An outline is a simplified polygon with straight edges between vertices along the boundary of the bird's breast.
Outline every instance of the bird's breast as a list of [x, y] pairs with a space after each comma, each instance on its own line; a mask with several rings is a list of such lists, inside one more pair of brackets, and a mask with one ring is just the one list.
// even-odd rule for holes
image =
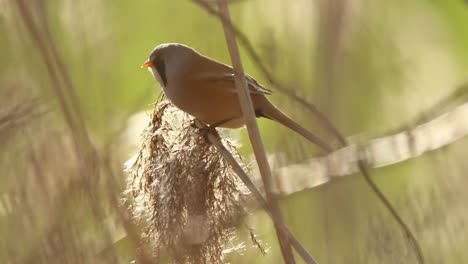
[[240, 127], [244, 124], [242, 114], [236, 92], [233, 92], [232, 87], [227, 87], [221, 83], [211, 82], [205, 82], [194, 80], [182, 80], [175, 82], [170, 82], [168, 86], [163, 88], [166, 95], [176, 107], [189, 114], [197, 118], [203, 122], [210, 125], [226, 121], [219, 126], [224, 127], [235, 128]]

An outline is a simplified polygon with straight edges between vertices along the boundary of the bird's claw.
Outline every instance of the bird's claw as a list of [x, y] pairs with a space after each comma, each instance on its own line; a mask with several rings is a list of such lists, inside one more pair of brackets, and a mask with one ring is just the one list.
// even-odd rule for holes
[[193, 122], [191, 126], [198, 129], [198, 131], [207, 143], [211, 144], [211, 142], [208, 137], [209, 134], [213, 135], [217, 138], [219, 139], [220, 137], [219, 133], [217, 131], [215, 126], [210, 126], [203, 124], [202, 126], [200, 121], [198, 124], [196, 120], [195, 122]]

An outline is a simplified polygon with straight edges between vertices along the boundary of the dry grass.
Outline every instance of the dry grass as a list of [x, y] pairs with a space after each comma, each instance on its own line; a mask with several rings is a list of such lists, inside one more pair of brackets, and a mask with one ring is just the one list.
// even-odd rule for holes
[[[34, 55], [37, 51], [50, 78], [49, 82], [34, 81], [31, 77], [31, 85], [0, 83], [1, 88], [11, 87], [0, 92], [0, 163], [2, 170], [0, 190], [0, 263], [128, 263], [135, 259], [137, 263], [171, 262], [216, 263], [228, 261], [228, 253], [239, 248], [229, 245], [234, 233], [246, 213], [243, 203], [250, 195], [214, 148], [206, 143], [189, 121], [176, 125], [167, 119], [174, 110], [172, 106], [165, 104], [159, 106], [143, 136], [144, 143], [139, 156], [131, 170], [127, 203], [132, 211], [119, 205], [125, 175], [121, 172], [120, 141], [106, 136], [106, 143], [85, 124], [73, 84], [55, 41], [48, 20], [52, 18], [48, 0], [32, 4], [19, 0], [8, 4], [15, 8], [18, 25], [12, 31], [23, 35], [27, 32], [33, 41]], [[396, 204], [405, 217], [418, 217], [409, 223], [418, 232], [429, 263], [462, 263], [466, 257], [462, 248], [466, 243], [466, 215], [463, 204], [466, 166], [464, 166], [465, 149], [462, 144], [458, 153], [446, 155], [450, 162], [433, 164], [440, 169], [441, 183], [447, 184], [440, 193], [422, 195], [422, 204], [412, 196]], [[396, 228], [387, 229], [389, 221], [387, 214], [372, 219], [366, 234], [363, 257], [361, 263], [371, 261], [404, 262], [414, 257], [409, 245], [397, 235]], [[313, 105], [308, 104], [302, 96], [275, 78], [265, 66], [246, 37], [238, 30], [237, 36], [267, 81], [317, 115], [318, 119], [343, 143], [343, 139]], [[331, 248], [330, 254], [349, 259], [336, 244], [308, 234], [307, 247], [312, 239]], [[354, 251], [361, 242], [359, 237], [348, 239], [346, 247]], [[308, 230], [309, 226], [295, 223], [292, 230]], [[225, 140], [231, 152], [236, 153], [233, 143]], [[324, 212], [312, 211], [314, 219]], [[460, 169], [457, 173], [446, 169], [452, 167]], [[139, 254], [135, 253], [135, 246], [139, 246]], [[8, 79], [25, 78], [18, 75]], [[331, 225], [318, 228], [335, 228]], [[460, 181], [453, 181], [456, 174]], [[296, 214], [300, 209], [288, 212]], [[350, 217], [361, 212], [356, 210]]]
[[[89, 261], [96, 258], [96, 244], [111, 243], [99, 233], [94, 236], [80, 232], [82, 220], [81, 216], [89, 215], [89, 200], [81, 201], [76, 199], [80, 197], [87, 197], [93, 190], [89, 189], [80, 173], [85, 170], [80, 169], [81, 165], [74, 150], [71, 137], [56, 127], [51, 125], [56, 123], [56, 117], [52, 114], [43, 114], [46, 107], [34, 97], [25, 95], [27, 88], [21, 86], [17, 86], [7, 92], [10, 97], [3, 97], [2, 103], [5, 107], [1, 112], [1, 125], [3, 129], [1, 135], [2, 150], [1, 155], [3, 174], [3, 180], [2, 195], [0, 203], [0, 214], [2, 221], [0, 232], [2, 237], [0, 247], [0, 259], [6, 263], [48, 263], [52, 260], [58, 263], [71, 263], [75, 261]], [[76, 207], [77, 204], [87, 205], [83, 207]]]
[[[129, 204], [134, 217], [138, 224], [144, 227], [144, 241], [150, 245], [155, 258], [159, 260], [169, 258], [178, 263], [223, 263], [225, 256], [226, 244], [234, 235], [234, 231], [245, 214], [244, 202], [249, 195], [248, 191], [233, 172], [216, 149], [205, 141], [199, 129], [191, 126], [192, 121], [185, 119], [179, 126], [169, 117], [177, 111], [169, 102], [162, 102], [155, 107], [150, 122], [142, 134], [142, 144], [136, 159], [128, 170], [129, 178], [127, 193], [130, 198]], [[236, 153], [235, 146], [230, 140], [222, 140], [232, 153]]]

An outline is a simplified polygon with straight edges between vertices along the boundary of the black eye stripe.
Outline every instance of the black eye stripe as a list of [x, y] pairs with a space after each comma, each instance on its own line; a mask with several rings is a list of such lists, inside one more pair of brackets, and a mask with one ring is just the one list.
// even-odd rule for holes
[[155, 57], [154, 63], [153, 63], [155, 67], [163, 82], [163, 85], [166, 86], [167, 84], [167, 79], [165, 65], [164, 61], [161, 57], [157, 57], [156, 59]]

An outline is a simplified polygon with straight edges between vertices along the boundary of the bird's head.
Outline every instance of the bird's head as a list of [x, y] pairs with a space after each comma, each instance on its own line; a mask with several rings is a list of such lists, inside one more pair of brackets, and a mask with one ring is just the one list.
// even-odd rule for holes
[[156, 79], [163, 87], [167, 86], [170, 76], [175, 76], [179, 74], [183, 73], [184, 69], [188, 68], [190, 62], [193, 61], [194, 56], [198, 55], [198, 52], [191, 48], [185, 45], [176, 43], [167, 43], [158, 45], [151, 53], [148, 60], [142, 64], [141, 68], [145, 67], [149, 68], [153, 75]]

